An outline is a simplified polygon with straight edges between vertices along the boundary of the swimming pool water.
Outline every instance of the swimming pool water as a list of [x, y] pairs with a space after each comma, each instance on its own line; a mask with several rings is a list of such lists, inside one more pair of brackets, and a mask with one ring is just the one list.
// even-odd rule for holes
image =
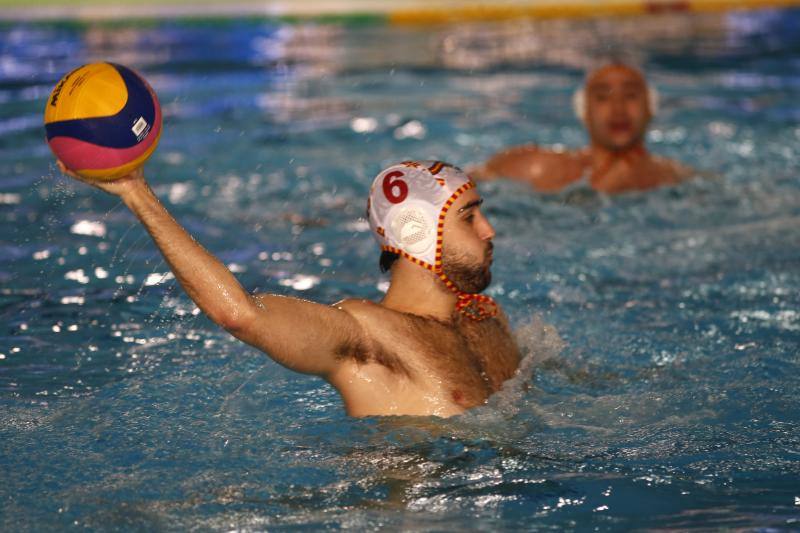
[[[253, 20], [95, 24], [13, 24], [0, 31], [0, 413], [0, 530], [259, 530], [287, 528], [442, 530], [578, 529], [800, 528], [800, 398], [796, 377], [800, 368], [800, 183], [800, 37], [796, 10], [586, 21], [513, 22], [418, 28], [281, 23]], [[113, 60], [139, 69], [158, 91], [165, 114], [165, 135], [146, 171], [153, 187], [180, 223], [235, 271], [245, 287], [330, 302], [349, 296], [379, 299], [386, 280], [377, 273], [377, 249], [361, 216], [371, 177], [385, 164], [408, 158], [436, 158], [467, 166], [508, 145], [530, 142], [578, 147], [586, 138], [568, 106], [585, 67], [611, 56], [639, 61], [662, 93], [663, 107], [648, 137], [652, 151], [688, 162], [705, 176], [673, 188], [609, 197], [582, 190], [542, 197], [513, 182], [480, 186], [497, 233], [492, 294], [506, 307], [527, 357], [520, 375], [484, 407], [453, 419], [349, 419], [333, 390], [318, 379], [294, 374], [228, 336], [195, 311], [143, 230], [116, 199], [58, 176], [42, 134], [41, 117], [46, 95], [63, 72], [88, 61]]]

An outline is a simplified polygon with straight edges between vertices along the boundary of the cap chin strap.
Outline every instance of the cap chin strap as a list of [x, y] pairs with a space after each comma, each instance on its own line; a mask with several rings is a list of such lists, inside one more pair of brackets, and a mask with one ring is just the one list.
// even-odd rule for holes
[[436, 267], [411, 255], [404, 250], [390, 246], [382, 246], [382, 250], [397, 254], [407, 259], [414, 264], [429, 270], [437, 276], [443, 284], [457, 296], [457, 300], [455, 308], [462, 315], [473, 320], [478, 321], [496, 316], [498, 312], [498, 307], [494, 299], [486, 295], [473, 293], [468, 293], [461, 290], [450, 280], [444, 272], [440, 262]]
[[497, 314], [497, 305], [491, 297], [481, 294], [468, 293], [461, 290], [448, 278], [443, 269], [443, 236], [444, 220], [448, 211], [458, 197], [466, 191], [474, 187], [474, 183], [469, 181], [454, 192], [445, 203], [440, 211], [437, 229], [436, 254], [435, 265], [433, 269], [445, 286], [457, 295], [457, 301], [455, 309], [464, 316], [473, 320], [478, 321], [493, 317]]
[[474, 183], [469, 181], [453, 193], [443, 206], [440, 212], [437, 228], [436, 255], [435, 265], [433, 269], [445, 286], [456, 294], [458, 298], [455, 309], [464, 316], [473, 320], [478, 321], [496, 316], [497, 312], [497, 305], [491, 297], [481, 294], [468, 293], [461, 290], [448, 278], [443, 269], [443, 236], [444, 220], [447, 212], [458, 197], [466, 191], [474, 187]]
[[444, 272], [440, 270], [437, 274], [447, 287], [457, 295], [457, 301], [455, 309], [464, 316], [473, 320], [478, 321], [496, 316], [498, 311], [496, 302], [490, 297], [486, 295], [473, 293], [467, 293], [458, 289], [452, 281], [448, 278]]

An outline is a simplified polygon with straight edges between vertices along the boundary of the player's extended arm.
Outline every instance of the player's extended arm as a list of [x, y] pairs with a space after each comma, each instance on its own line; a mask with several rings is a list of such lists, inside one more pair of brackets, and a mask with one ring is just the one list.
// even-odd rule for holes
[[[343, 355], [360, 341], [361, 331], [357, 321], [349, 314], [341, 309], [292, 298], [271, 295], [255, 297], [247, 293], [228, 269], [215, 257], [198, 244], [170, 214], [149, 187], [140, 168], [129, 175], [112, 182], [87, 181], [88, 183], [120, 197], [147, 229], [180, 283], [190, 297], [209, 318], [238, 338], [266, 352], [278, 362], [295, 371], [320, 375], [329, 375], [335, 371]], [[73, 173], [67, 172], [71, 176], [81, 179]]]

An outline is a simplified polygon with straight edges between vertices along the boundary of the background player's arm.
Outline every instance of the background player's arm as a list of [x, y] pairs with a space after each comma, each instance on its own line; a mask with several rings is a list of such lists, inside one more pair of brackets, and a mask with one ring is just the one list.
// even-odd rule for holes
[[468, 173], [472, 178], [483, 181], [504, 178], [516, 179], [528, 182], [531, 164], [540, 153], [540, 149], [534, 145], [526, 145], [510, 148], [502, 151], [495, 154], [481, 165], [478, 165], [469, 169]]
[[361, 331], [357, 321], [348, 313], [340, 309], [297, 299], [272, 295], [253, 296], [246, 292], [226, 266], [201, 246], [174, 219], [148, 186], [140, 168], [129, 175], [112, 182], [89, 181], [69, 172], [67, 174], [120, 197], [147, 229], [185, 291], [208, 317], [238, 338], [266, 352], [278, 362], [295, 371], [320, 375], [329, 375], [334, 372], [348, 349], [359, 342]]
[[511, 148], [498, 153], [493, 156], [481, 166], [469, 170], [469, 174], [477, 180], [490, 180], [500, 178], [506, 178], [527, 183], [540, 192], [556, 192], [581, 176], [582, 170], [582, 165], [579, 158], [566, 152], [562, 153], [540, 148], [535, 145], [525, 145]]

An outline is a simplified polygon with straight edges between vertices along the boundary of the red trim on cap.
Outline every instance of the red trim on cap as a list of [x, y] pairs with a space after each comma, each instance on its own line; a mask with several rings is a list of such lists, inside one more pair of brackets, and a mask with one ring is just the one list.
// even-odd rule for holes
[[445, 163], [444, 163], [440, 161], [435, 161], [428, 169], [431, 174], [435, 176], [436, 175], [445, 167]]

